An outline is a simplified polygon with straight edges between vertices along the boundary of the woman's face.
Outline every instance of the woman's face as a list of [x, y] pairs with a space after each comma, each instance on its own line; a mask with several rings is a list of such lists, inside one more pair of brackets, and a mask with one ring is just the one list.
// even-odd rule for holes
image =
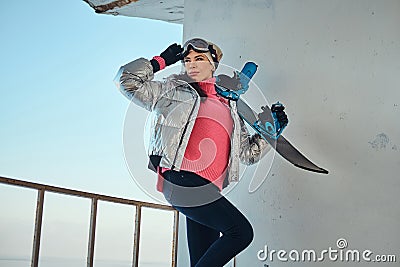
[[213, 66], [204, 53], [199, 53], [193, 50], [190, 50], [187, 56], [184, 57], [184, 64], [186, 72], [190, 78], [197, 82], [206, 80], [212, 78], [214, 68]]

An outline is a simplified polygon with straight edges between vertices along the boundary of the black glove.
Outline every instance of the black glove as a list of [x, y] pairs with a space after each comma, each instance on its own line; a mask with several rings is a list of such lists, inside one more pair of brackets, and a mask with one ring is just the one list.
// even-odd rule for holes
[[[172, 65], [173, 64], [182, 59], [182, 53], [184, 49], [179, 45], [175, 43], [171, 45], [168, 48], [160, 54], [160, 56], [164, 59], [166, 66]], [[153, 59], [150, 60], [154, 73], [160, 70], [160, 66], [157, 60]]]
[[237, 72], [234, 72], [233, 76], [231, 77], [228, 76], [224, 74], [221, 74], [217, 76], [216, 84], [224, 88], [229, 89], [233, 91], [237, 91], [241, 89], [242, 86], [240, 80], [239, 76]]
[[182, 59], [182, 53], [184, 49], [179, 45], [175, 43], [171, 45], [164, 51], [159, 55], [165, 60], [166, 66], [172, 65]]
[[280, 103], [276, 103], [271, 106], [271, 112], [274, 112], [279, 123], [281, 128], [285, 127], [288, 123], [288, 118], [285, 112], [284, 111], [285, 107], [281, 104]]

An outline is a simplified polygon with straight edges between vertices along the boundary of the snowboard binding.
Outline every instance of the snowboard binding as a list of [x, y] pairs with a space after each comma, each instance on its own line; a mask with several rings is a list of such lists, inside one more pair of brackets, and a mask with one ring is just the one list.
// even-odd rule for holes
[[[242, 72], [234, 71], [234, 75], [232, 78], [224, 74], [216, 76], [216, 83], [217, 85], [216, 90], [219, 95], [230, 100], [236, 101], [241, 97], [239, 96], [243, 94], [247, 91], [249, 87], [249, 83], [251, 79], [257, 70], [257, 65], [253, 62], [247, 62], [241, 71]], [[232, 80], [236, 81], [236, 85]]]
[[[271, 138], [275, 140], [278, 139], [287, 125], [287, 123], [282, 125], [280, 124], [276, 114], [276, 112], [284, 110], [284, 106], [279, 102], [276, 103], [271, 106], [271, 111], [267, 106], [263, 106], [260, 108], [264, 111], [258, 114], [258, 116], [259, 120], [255, 121], [253, 126], [260, 132], [261, 132], [267, 135]], [[273, 121], [273, 124], [270, 122]]]

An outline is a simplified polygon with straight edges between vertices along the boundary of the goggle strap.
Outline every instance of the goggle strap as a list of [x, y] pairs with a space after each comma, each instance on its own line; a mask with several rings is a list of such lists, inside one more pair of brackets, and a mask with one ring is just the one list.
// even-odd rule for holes
[[217, 59], [217, 55], [216, 51], [211, 44], [208, 46], [208, 49], [210, 53], [213, 58], [214, 62], [215, 62], [219, 61]]

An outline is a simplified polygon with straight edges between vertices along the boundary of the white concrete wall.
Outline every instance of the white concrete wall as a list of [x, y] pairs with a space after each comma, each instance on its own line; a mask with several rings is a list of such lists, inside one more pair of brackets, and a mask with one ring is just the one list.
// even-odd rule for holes
[[[314, 249], [319, 252], [330, 247], [337, 250], [336, 239], [346, 238], [349, 249], [370, 250], [376, 254], [397, 254], [397, 263], [370, 265], [375, 266], [399, 266], [400, 258], [400, 210], [398, 198], [400, 188], [400, 0], [373, 0], [288, 0], [284, 1], [262, 0], [239, 1], [229, 0], [185, 0], [184, 29], [184, 39], [196, 36], [204, 37], [220, 45], [225, 55], [221, 62], [239, 69], [248, 60], [256, 61], [260, 66], [254, 80], [270, 102], [281, 101], [286, 105], [290, 123], [284, 134], [294, 144], [315, 162], [330, 171], [329, 175], [318, 175], [295, 168], [277, 156], [266, 181], [254, 194], [248, 194], [249, 177], [245, 177], [228, 196], [249, 218], [255, 228], [255, 238], [250, 247], [237, 257], [237, 266], [292, 266], [290, 261], [283, 264], [277, 260], [262, 262], [257, 259], [257, 252], [267, 245], [271, 249], [299, 250]], [[185, 232], [180, 231], [180, 240], [178, 266], [188, 266]], [[364, 264], [333, 262], [326, 259], [315, 266], [364, 266]], [[293, 266], [310, 266], [306, 263], [293, 263]]]

